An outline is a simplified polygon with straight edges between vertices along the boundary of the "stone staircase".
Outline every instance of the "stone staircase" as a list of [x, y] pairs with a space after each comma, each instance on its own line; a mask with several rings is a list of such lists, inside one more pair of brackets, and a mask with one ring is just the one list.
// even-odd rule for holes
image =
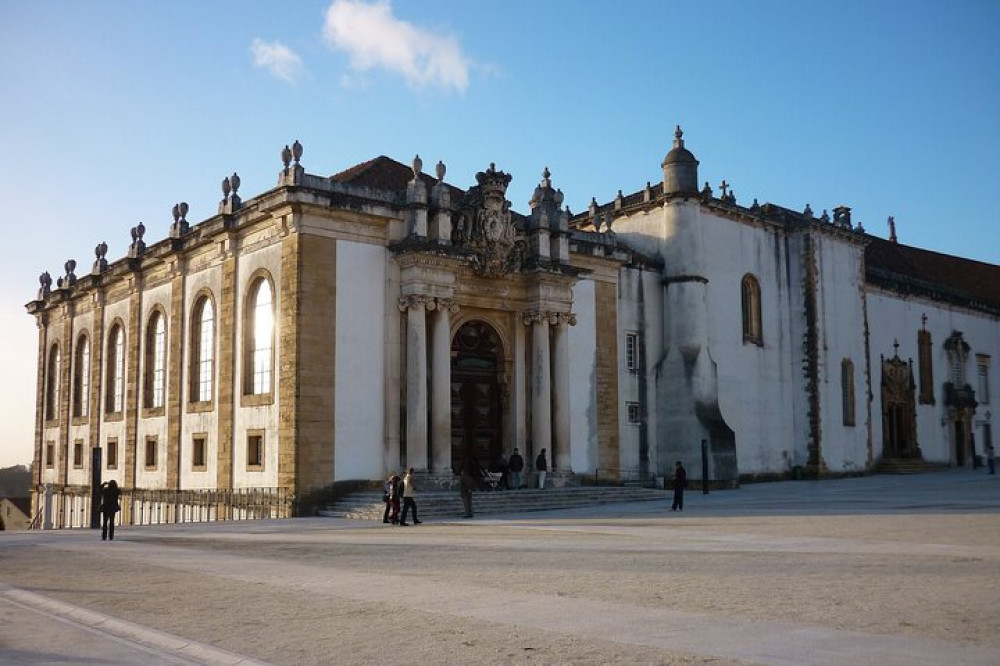
[[949, 469], [949, 465], [932, 463], [919, 459], [882, 459], [875, 464], [875, 473], [880, 474], [916, 474], [936, 471], [940, 471]]
[[[548, 510], [571, 509], [614, 503], [660, 500], [669, 500], [673, 494], [668, 491], [638, 487], [574, 486], [541, 490], [534, 489], [483, 491], [474, 493], [473, 506], [475, 515], [501, 514]], [[381, 491], [366, 491], [349, 494], [327, 505], [326, 509], [319, 512], [321, 516], [360, 520], [381, 520], [384, 509]], [[416, 498], [419, 516], [423, 518], [460, 518], [464, 512], [459, 491], [420, 491]]]

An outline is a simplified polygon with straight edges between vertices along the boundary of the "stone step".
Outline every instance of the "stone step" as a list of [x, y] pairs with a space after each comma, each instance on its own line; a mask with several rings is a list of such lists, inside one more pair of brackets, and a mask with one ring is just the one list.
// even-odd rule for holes
[[878, 462], [875, 467], [875, 472], [879, 474], [916, 474], [950, 469], [948, 465], [931, 463], [923, 460], [915, 459], [883, 459]]
[[[665, 500], [672, 496], [668, 491], [636, 487], [568, 487], [542, 490], [532, 489], [489, 491], [475, 492], [473, 499], [474, 511], [477, 515], [577, 508], [612, 503], [659, 500]], [[369, 492], [351, 493], [328, 505], [326, 509], [319, 512], [322, 516], [362, 520], [381, 520], [384, 508], [380, 492]], [[416, 499], [419, 516], [424, 517], [460, 517], [464, 511], [460, 495], [457, 491], [430, 491], [419, 493]]]

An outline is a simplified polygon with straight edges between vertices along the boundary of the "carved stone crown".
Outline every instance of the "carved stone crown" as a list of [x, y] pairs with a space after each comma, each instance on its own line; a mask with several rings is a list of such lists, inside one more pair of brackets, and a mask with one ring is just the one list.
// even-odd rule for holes
[[491, 163], [488, 170], [476, 173], [476, 179], [484, 198], [489, 199], [495, 197], [504, 198], [508, 186], [513, 176], [502, 171], [497, 171], [494, 163]]

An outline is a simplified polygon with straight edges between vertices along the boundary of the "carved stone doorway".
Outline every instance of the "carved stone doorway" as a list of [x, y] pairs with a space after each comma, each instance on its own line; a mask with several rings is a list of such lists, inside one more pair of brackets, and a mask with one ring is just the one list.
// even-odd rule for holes
[[483, 321], [473, 320], [462, 325], [453, 338], [451, 350], [451, 376], [452, 470], [458, 474], [468, 456], [473, 455], [480, 466], [485, 467], [502, 454], [502, 404], [499, 377], [502, 366], [502, 350], [499, 337], [494, 329]]
[[881, 393], [882, 401], [883, 459], [921, 459], [922, 455], [916, 440], [915, 384], [914, 384], [911, 365], [896, 356], [888, 360], [882, 359], [882, 370]]

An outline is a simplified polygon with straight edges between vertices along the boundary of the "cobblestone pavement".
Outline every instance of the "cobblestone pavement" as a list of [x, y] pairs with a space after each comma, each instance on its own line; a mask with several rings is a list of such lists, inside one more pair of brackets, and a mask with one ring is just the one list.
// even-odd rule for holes
[[668, 501], [492, 517], [487, 520], [437, 520], [409, 527], [316, 518], [277, 521], [124, 528], [112, 544], [88, 530], [0, 534], [0, 664], [362, 664], [401, 661], [430, 664], [763, 664], [994, 665], [1000, 663], [1000, 478], [981, 471], [958, 470], [931, 474], [747, 485], [736, 491], [688, 494], [684, 513], [671, 513]]

